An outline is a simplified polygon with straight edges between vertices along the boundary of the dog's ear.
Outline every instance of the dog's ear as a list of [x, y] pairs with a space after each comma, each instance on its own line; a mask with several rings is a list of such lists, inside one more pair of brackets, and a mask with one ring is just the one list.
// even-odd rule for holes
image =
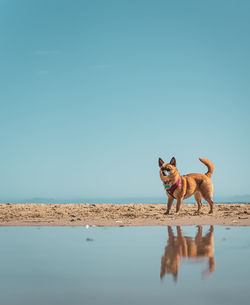
[[164, 162], [160, 157], [159, 159], [159, 167], [161, 167], [164, 163]]
[[170, 162], [170, 164], [176, 167], [176, 160], [173, 156]]

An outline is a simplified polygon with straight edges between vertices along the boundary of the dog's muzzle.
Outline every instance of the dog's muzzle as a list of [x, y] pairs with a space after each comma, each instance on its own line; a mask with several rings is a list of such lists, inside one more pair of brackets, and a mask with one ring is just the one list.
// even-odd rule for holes
[[162, 175], [165, 176], [170, 176], [170, 170], [162, 170]]

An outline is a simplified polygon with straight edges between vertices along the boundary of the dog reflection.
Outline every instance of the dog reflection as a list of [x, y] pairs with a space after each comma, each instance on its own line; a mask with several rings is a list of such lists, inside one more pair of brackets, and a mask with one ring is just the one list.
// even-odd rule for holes
[[203, 237], [202, 227], [198, 225], [198, 230], [196, 235], [194, 239], [188, 236], [184, 236], [181, 227], [177, 225], [177, 236], [175, 236], [173, 230], [169, 225], [168, 230], [168, 242], [161, 260], [161, 273], [160, 275], [161, 279], [167, 274], [172, 274], [175, 281], [177, 280], [178, 273], [180, 261], [186, 258], [191, 260], [191, 262], [204, 262], [204, 258], [208, 263], [208, 267], [203, 273], [203, 277], [215, 271], [215, 259], [213, 255], [214, 251], [214, 240], [213, 235], [214, 229], [211, 225], [207, 234]]

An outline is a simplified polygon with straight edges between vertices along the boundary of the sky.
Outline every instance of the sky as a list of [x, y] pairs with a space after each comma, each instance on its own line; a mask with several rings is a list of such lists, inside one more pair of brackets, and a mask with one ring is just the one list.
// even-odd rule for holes
[[215, 167], [213, 178], [215, 196], [237, 196], [250, 194], [250, 143], [249, 139], [250, 125], [250, 1], [216, 0], [209, 1], [195, 0], [160, 1], [134, 0], [87, 0], [0, 0], [0, 180], [0, 200], [20, 200], [25, 198], [42, 197], [71, 199], [78, 198], [144, 197], [165, 196], [163, 187], [159, 177], [158, 157], [167, 162], [175, 155], [180, 174], [195, 172], [206, 173], [206, 167], [199, 161], [199, 157], [207, 158], [213, 162]]

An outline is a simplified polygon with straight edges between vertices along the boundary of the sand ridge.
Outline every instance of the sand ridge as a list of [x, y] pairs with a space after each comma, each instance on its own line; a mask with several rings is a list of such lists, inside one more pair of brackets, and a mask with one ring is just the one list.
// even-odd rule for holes
[[250, 226], [250, 203], [238, 204], [215, 204], [213, 215], [208, 214], [209, 208], [205, 203], [202, 208], [201, 213], [197, 214], [197, 204], [183, 204], [178, 215], [175, 212], [175, 206], [173, 206], [170, 215], [163, 215], [167, 208], [166, 204], [37, 204], [8, 204], [0, 204], [0, 226], [83, 226], [87, 225], [92, 226], [127, 226], [178, 225], [237, 225]]

